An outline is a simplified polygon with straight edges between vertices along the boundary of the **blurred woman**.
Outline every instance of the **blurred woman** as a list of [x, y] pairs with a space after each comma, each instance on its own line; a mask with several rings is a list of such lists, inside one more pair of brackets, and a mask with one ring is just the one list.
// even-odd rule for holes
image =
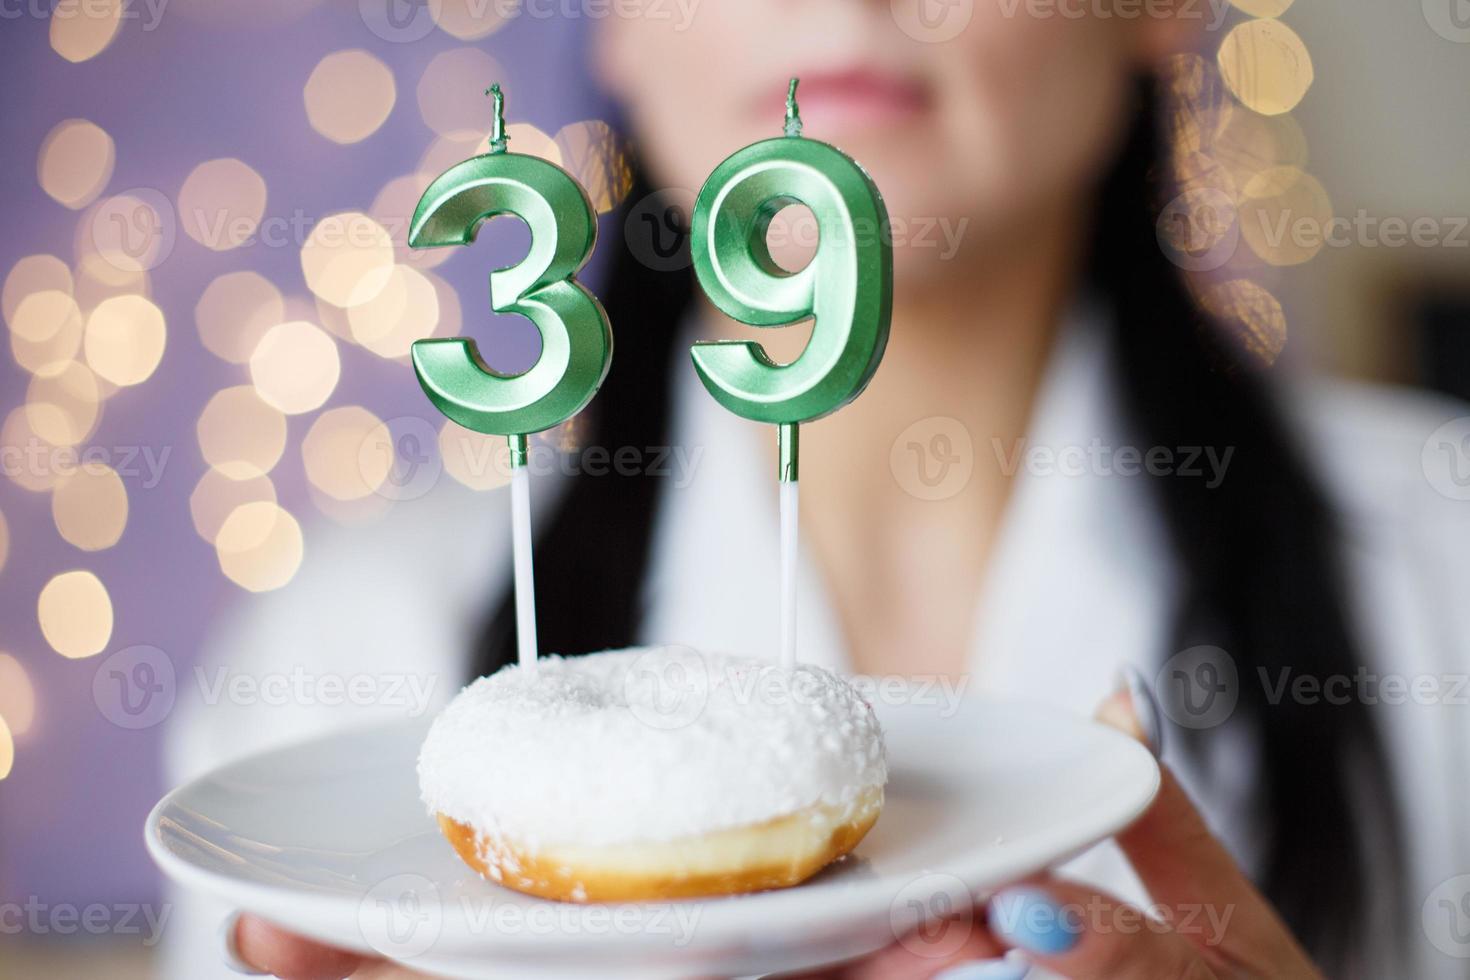
[[[1458, 410], [1403, 396], [1337, 386], [1277, 392], [1257, 359], [1204, 313], [1155, 238], [1155, 220], [1173, 190], [1159, 71], [1195, 38], [1194, 5], [1154, 6], [1141, 16], [1062, 16], [1055, 7], [980, 3], [958, 36], [939, 42], [918, 11], [885, 0], [732, 0], [701, 5], [688, 23], [651, 16], [608, 18], [597, 27], [596, 71], [623, 108], [641, 166], [629, 206], [680, 198], [736, 148], [779, 132], [786, 78], [798, 74], [807, 135], [839, 145], [872, 172], [896, 224], [892, 341], [872, 386], [850, 407], [809, 427], [803, 446], [802, 657], [849, 672], [935, 676], [985, 692], [1102, 713], [1158, 748], [1171, 720], [1166, 787], [1151, 813], [1119, 839], [998, 900], [1056, 909], [1090, 901], [1229, 910], [1222, 931], [1066, 929], [1039, 937], [1006, 930], [996, 913], [953, 955], [929, 959], [902, 943], [831, 976], [1020, 976], [1009, 949], [1058, 976], [1455, 976], [1453, 963], [1403, 929], [1466, 843], [1450, 778], [1468, 734], [1463, 720], [1411, 703], [1374, 711], [1372, 697], [1308, 698], [1289, 682], [1379, 674], [1434, 677], [1466, 669], [1464, 610], [1450, 590], [1467, 572], [1467, 521], [1423, 481], [1417, 461], [1427, 433]], [[686, 264], [657, 262], [635, 219], [601, 244], [618, 255], [601, 295], [619, 343], [610, 378], [577, 432], [582, 448], [675, 447], [670, 466], [543, 481], [536, 560], [541, 648], [571, 654], [654, 641], [775, 656], [774, 444], [769, 431], [726, 414], [701, 389], [687, 363], [687, 345], [704, 337], [756, 338], [778, 362], [798, 357], [810, 328], [747, 331], [701, 303]], [[503, 510], [449, 490], [398, 508], [386, 524], [317, 546], [292, 587], [226, 628], [207, 662], [253, 673], [308, 663], [314, 672], [410, 672], [441, 681], [433, 699], [514, 659]], [[260, 713], [219, 705], [189, 709], [178, 737], [180, 774], [258, 744], [384, 713], [298, 706], [253, 737]], [[369, 963], [291, 937], [288, 923], [228, 920], [225, 935], [235, 960], [290, 977], [336, 976]], [[1234, 668], [1233, 712], [1192, 725], [1186, 699], [1155, 703], [1140, 682], [1109, 698], [1123, 674], [1190, 684], [1190, 671], [1160, 668], [1181, 651]], [[1076, 473], [1045, 462], [1063, 457], [1088, 460]]]

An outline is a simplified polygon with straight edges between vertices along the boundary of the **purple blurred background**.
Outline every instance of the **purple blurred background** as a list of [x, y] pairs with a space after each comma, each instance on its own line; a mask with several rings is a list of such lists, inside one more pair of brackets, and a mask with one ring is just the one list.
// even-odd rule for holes
[[[0, 33], [3, 200], [8, 219], [0, 245], [0, 271], [38, 252], [75, 264], [78, 226], [88, 215], [54, 201], [37, 182], [38, 150], [54, 127], [67, 118], [89, 119], [113, 138], [117, 161], [101, 197], [147, 187], [173, 201], [195, 165], [217, 158], [238, 157], [260, 175], [268, 190], [264, 217], [305, 218], [304, 229], [336, 211], [367, 211], [385, 183], [415, 171], [437, 134], [423, 120], [414, 89], [435, 55], [471, 46], [490, 53], [505, 71], [496, 78], [455, 78], [466, 85], [505, 84], [512, 122], [532, 123], [548, 134], [602, 112], [584, 76], [583, 33], [576, 20], [517, 18], [483, 39], [462, 40], [424, 20], [428, 9], [403, 3], [407, 41], [379, 37], [355, 3], [192, 3], [176, 0], [156, 19], [142, 3], [129, 6], [114, 40], [98, 55], [73, 64], [56, 51], [48, 17], [13, 15]], [[110, 448], [127, 492], [127, 525], [118, 544], [91, 553], [59, 540], [48, 495], [0, 480], [0, 510], [10, 531], [10, 556], [0, 576], [0, 648], [20, 662], [34, 692], [34, 719], [16, 738], [14, 770], [0, 785], [0, 902], [23, 902], [32, 895], [49, 904], [150, 900], [161, 885], [141, 846], [141, 823], [165, 788], [160, 766], [161, 725], [130, 732], [109, 722], [93, 700], [92, 681], [106, 653], [140, 643], [162, 648], [184, 672], [217, 610], [251, 596], [223, 575], [214, 548], [191, 527], [190, 496], [207, 469], [194, 426], [214, 392], [252, 380], [246, 366], [227, 362], [206, 351], [194, 322], [200, 295], [217, 275], [255, 269], [277, 286], [294, 318], [316, 319], [301, 266], [301, 239], [215, 251], [178, 231], [171, 251], [148, 272], [147, 292], [167, 320], [167, 345], [149, 380], [111, 393], [86, 444]], [[312, 129], [302, 89], [323, 56], [348, 48], [369, 52], [392, 72], [398, 92], [386, 121], [362, 141], [342, 146]], [[72, 660], [53, 653], [38, 625], [37, 597], [51, 576], [74, 569], [92, 570], [108, 589], [115, 621], [104, 655]], [[440, 426], [406, 366], [337, 337], [342, 376], [322, 410], [349, 403], [364, 406], [382, 419], [415, 414]], [[458, 255], [435, 271], [459, 294], [466, 322], [489, 316], [484, 274], [515, 259], [519, 229], [497, 230], [490, 250]], [[316, 412], [290, 415], [288, 448], [269, 474], [281, 505], [300, 519], [309, 549], [315, 508], [298, 446]], [[0, 365], [6, 412], [26, 399], [29, 373], [7, 356]], [[155, 487], [148, 471], [124, 472], [125, 455], [140, 446], [166, 462]], [[523, 330], [520, 349], [499, 352], [513, 363], [535, 356]]]

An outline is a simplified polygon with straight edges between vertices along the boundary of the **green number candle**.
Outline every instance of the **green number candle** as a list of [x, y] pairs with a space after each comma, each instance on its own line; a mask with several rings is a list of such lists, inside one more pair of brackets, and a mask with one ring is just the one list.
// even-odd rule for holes
[[[721, 341], [693, 345], [694, 367], [708, 390], [725, 408], [747, 419], [777, 425], [782, 507], [782, 660], [789, 664], [795, 660], [795, 570], [799, 424], [832, 413], [860, 394], [877, 369], [887, 342], [892, 306], [892, 258], [886, 209], [875, 183], [855, 161], [827, 143], [803, 138], [794, 78], [788, 92], [785, 135], [747, 146], [720, 163], [700, 191], [691, 218], [691, 249], [697, 278], [713, 304], [735, 320], [759, 327], [778, 327], [813, 318], [811, 338], [801, 357], [788, 364], [776, 364], [757, 342]], [[766, 238], [771, 220], [781, 209], [797, 202], [809, 207], [819, 225], [819, 245], [810, 263], [798, 273], [785, 272], [771, 257]]]
[[605, 379], [613, 350], [609, 321], [598, 300], [574, 279], [594, 249], [597, 228], [595, 211], [582, 187], [565, 171], [544, 159], [507, 152], [503, 96], [497, 84], [488, 91], [495, 100], [490, 152], [459, 163], [434, 180], [422, 196], [410, 225], [409, 246], [416, 248], [471, 244], [484, 220], [511, 214], [525, 223], [532, 237], [529, 252], [521, 262], [489, 274], [491, 306], [497, 312], [525, 315], [537, 326], [542, 342], [540, 357], [528, 371], [512, 377], [493, 370], [480, 358], [474, 339], [462, 338], [416, 341], [411, 358], [420, 383], [434, 405], [453, 421], [475, 431], [506, 436], [510, 442], [519, 655], [523, 666], [533, 665], [536, 651], [527, 476], [528, 435], [556, 426], [585, 407]]

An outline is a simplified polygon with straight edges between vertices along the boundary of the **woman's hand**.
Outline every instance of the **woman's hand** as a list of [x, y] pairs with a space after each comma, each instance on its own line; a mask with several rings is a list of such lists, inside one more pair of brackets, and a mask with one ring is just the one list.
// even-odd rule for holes
[[[1317, 978], [1321, 975], [1266, 900], [1259, 894], [1209, 828], [1171, 773], [1165, 768], [1159, 794], [1147, 812], [1116, 839], [1166, 921], [1146, 918], [1141, 910], [1093, 888], [1047, 875], [1002, 891], [972, 917], [971, 933], [956, 951], [951, 935], [928, 943], [917, 932], [869, 958], [803, 976], [817, 980], [1021, 980], [1031, 963], [1070, 980], [1221, 980], [1250, 977]], [[1148, 721], [1141, 726], [1128, 692], [1115, 693], [1099, 710], [1099, 718], [1150, 744], [1145, 731], [1157, 732], [1158, 710], [1144, 688], [1132, 683]]]
[[[886, 949], [853, 963], [804, 975], [810, 980], [1020, 980], [1031, 962], [1070, 980], [1223, 980], [1248, 977], [1316, 978], [1321, 976], [1269, 904], [1254, 888], [1207, 826], [1174, 777], [1165, 768], [1159, 795], [1146, 814], [1116, 838], [1165, 920], [1149, 919], [1141, 910], [1090, 887], [1046, 875], [1002, 891], [972, 917], [971, 931], [957, 950], [949, 933], [938, 943], [913, 933]], [[248, 916], [235, 927], [234, 944], [238, 959], [258, 970], [292, 980], [336, 980], [347, 975], [375, 980], [406, 980], [420, 975], [400, 967], [321, 946]], [[1098, 717], [1147, 743], [1156, 743], [1158, 710], [1146, 695], [1139, 698], [1146, 721], [1141, 725], [1129, 695], [1122, 691], [1103, 704]], [[945, 955], [934, 955], [942, 943]]]

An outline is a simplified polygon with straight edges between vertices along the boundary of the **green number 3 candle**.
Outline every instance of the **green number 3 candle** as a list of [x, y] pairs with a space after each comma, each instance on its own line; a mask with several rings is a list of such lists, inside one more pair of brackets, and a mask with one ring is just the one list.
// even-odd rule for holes
[[574, 278], [594, 249], [597, 215], [581, 186], [566, 171], [540, 158], [507, 152], [502, 95], [498, 85], [491, 88], [495, 106], [490, 152], [459, 163], [434, 180], [421, 198], [410, 226], [409, 245], [415, 248], [471, 244], [485, 219], [512, 214], [526, 223], [532, 237], [529, 252], [519, 264], [491, 272], [489, 282], [493, 310], [527, 316], [541, 333], [542, 351], [533, 368], [512, 377], [495, 371], [482, 362], [473, 339], [461, 338], [418, 341], [413, 345], [412, 360], [418, 379], [433, 403], [449, 418], [473, 431], [507, 436], [510, 442], [519, 659], [524, 667], [534, 664], [536, 646], [530, 546], [529, 495], [526, 472], [529, 434], [552, 428], [583, 409], [596, 393], [608, 371], [612, 353], [612, 336], [607, 316], [599, 302]]
[[[782, 493], [782, 661], [795, 661], [795, 562], [799, 424], [829, 414], [858, 396], [876, 372], [888, 339], [892, 301], [892, 258], [887, 213], [877, 186], [856, 162], [831, 145], [803, 137], [794, 78], [788, 93], [785, 135], [747, 146], [720, 163], [696, 198], [691, 224], [691, 252], [698, 280], [713, 304], [734, 319], [757, 327], [778, 327], [813, 317], [811, 340], [799, 358], [785, 365], [774, 363], [759, 344], [745, 340], [698, 343], [691, 349], [695, 367], [707, 389], [725, 408], [747, 419], [778, 425], [779, 475]], [[766, 238], [772, 218], [794, 202], [806, 205], [818, 221], [819, 243], [813, 260], [800, 272], [785, 272], [771, 257]]]

